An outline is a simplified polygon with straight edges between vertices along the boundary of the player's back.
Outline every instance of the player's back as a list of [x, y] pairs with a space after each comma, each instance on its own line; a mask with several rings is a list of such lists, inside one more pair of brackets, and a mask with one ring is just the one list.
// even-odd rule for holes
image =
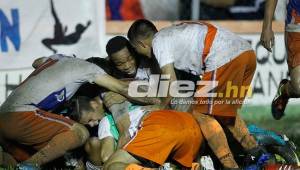
[[186, 23], [165, 28], [156, 34], [152, 43], [154, 53], [161, 67], [174, 61], [174, 66], [176, 69], [185, 71], [194, 75], [198, 75], [202, 73], [202, 56], [207, 55], [205, 63], [206, 71], [211, 71], [227, 63], [231, 60], [236, 57], [244, 51], [251, 50], [251, 46], [248, 42], [237, 35], [221, 27], [205, 23]]
[[32, 111], [38, 109], [50, 110], [53, 109], [71, 97], [83, 83], [89, 81], [88, 79], [94, 75], [93, 73], [99, 73], [103, 70], [94, 65], [83, 60], [69, 57], [63, 57], [58, 60], [54, 60], [47, 64], [48, 61], [38, 68], [23, 82], [11, 93], [7, 99], [0, 108], [0, 112]]

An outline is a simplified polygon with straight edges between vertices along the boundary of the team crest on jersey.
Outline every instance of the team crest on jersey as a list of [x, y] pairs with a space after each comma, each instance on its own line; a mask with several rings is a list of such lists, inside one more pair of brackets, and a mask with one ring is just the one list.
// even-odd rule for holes
[[56, 91], [52, 93], [46, 97], [40, 102], [37, 104], [31, 104], [33, 105], [40, 109], [45, 110], [50, 110], [54, 109], [60, 105], [62, 103], [66, 101], [66, 90], [64, 87], [63, 89]]
[[63, 102], [65, 99], [65, 91], [61, 91], [61, 93], [59, 94], [55, 94], [56, 100], [59, 102]]

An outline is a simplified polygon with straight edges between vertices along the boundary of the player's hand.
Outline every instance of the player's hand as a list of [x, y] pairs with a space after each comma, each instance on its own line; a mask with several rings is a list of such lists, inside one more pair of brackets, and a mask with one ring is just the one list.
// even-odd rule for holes
[[269, 28], [264, 30], [263, 31], [261, 35], [260, 42], [263, 46], [265, 48], [270, 52], [272, 52], [272, 48], [274, 45], [274, 33], [272, 29], [273, 28]]
[[108, 108], [112, 106], [114, 104], [121, 103], [127, 100], [126, 99], [124, 96], [123, 96], [117, 93], [113, 92], [106, 92], [104, 96], [103, 101], [106, 107]]

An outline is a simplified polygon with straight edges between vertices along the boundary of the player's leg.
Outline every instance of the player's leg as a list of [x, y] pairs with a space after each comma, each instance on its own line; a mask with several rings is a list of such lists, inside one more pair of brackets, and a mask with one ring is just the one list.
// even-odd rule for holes
[[196, 119], [198, 122], [201, 130], [204, 137], [207, 141], [210, 147], [214, 153], [218, 158], [222, 164], [225, 168], [238, 168], [238, 164], [236, 162], [227, 142], [227, 138], [223, 129], [216, 119], [208, 115], [200, 113], [198, 113], [194, 110], [193, 114]]
[[[248, 130], [247, 126], [240, 116], [241, 115], [237, 114], [236, 117], [234, 124], [230, 125], [232, 124], [227, 125], [228, 129], [230, 130], [233, 135], [233, 136], [242, 146], [249, 154], [249, 156], [256, 157], [254, 158], [259, 158], [264, 152], [263, 148], [259, 147], [256, 141], [250, 134]], [[239, 73], [243, 75], [242, 79], [244, 80], [237, 86], [241, 87], [238, 89], [245, 89], [245, 91], [244, 92], [240, 92], [239, 99], [241, 103], [243, 103], [245, 98], [246, 97], [247, 97], [249, 93], [247, 92], [252, 90], [250, 86], [252, 80], [256, 69], [256, 57], [254, 53], [252, 52], [247, 52], [241, 55], [243, 55], [243, 60], [241, 61], [241, 65], [245, 67], [247, 69], [241, 69]], [[241, 108], [242, 104], [241, 104], [236, 108]]]
[[95, 166], [102, 166], [114, 152], [115, 150], [115, 142], [113, 137], [107, 137], [101, 140], [95, 137], [93, 137], [88, 140], [85, 145], [85, 150], [87, 154], [87, 157], [91, 164]]
[[69, 151], [78, 147], [84, 144], [89, 136], [89, 134], [87, 130], [83, 125], [76, 123], [74, 123], [69, 130], [64, 131], [55, 135], [52, 139], [49, 139], [49, 142], [42, 148], [27, 160], [25, 162], [33, 163], [38, 165], [42, 165], [62, 156], [68, 151]]
[[[221, 126], [218, 122], [222, 123], [224, 125], [230, 125], [234, 124], [234, 120], [236, 119], [237, 111], [241, 106], [246, 94], [252, 79], [254, 73], [256, 68], [256, 59], [254, 51], [246, 51], [240, 55], [230, 62], [214, 71], [209, 73], [204, 73], [203, 79], [208, 81], [211, 80], [216, 80], [218, 84], [214, 92], [218, 95], [213, 98], [204, 98], [202, 97], [198, 98], [198, 102], [207, 101], [214, 101], [209, 103], [206, 105], [196, 105], [194, 108], [194, 114], [200, 124], [200, 126], [205, 138], [208, 140], [209, 145], [218, 157], [225, 168], [236, 168], [237, 165], [231, 152], [224, 132]], [[213, 116], [202, 115], [200, 114], [205, 113]], [[214, 120], [215, 117], [218, 121]], [[210, 125], [204, 125], [208, 123]], [[236, 102], [238, 99], [238, 103]]]
[[140, 162], [136, 159], [129, 153], [126, 151], [122, 149], [119, 149], [110, 157], [104, 165], [104, 170], [114, 170], [119, 169], [117, 170], [122, 170], [127, 169], [125, 168], [131, 164], [140, 164]]
[[[243, 75], [241, 84], [237, 85], [241, 88], [238, 89], [245, 89], [245, 91], [239, 93], [239, 99], [241, 103], [241, 104], [236, 107], [240, 109], [246, 97], [250, 97], [247, 95], [252, 94], [247, 92], [252, 91], [252, 90], [250, 86], [251, 83], [256, 69], [256, 57], [254, 53], [252, 52], [247, 52], [241, 55], [243, 55], [243, 60], [241, 64], [241, 65], [245, 67], [247, 69], [241, 69], [240, 74], [244, 74]], [[241, 144], [245, 150], [250, 150], [257, 147], [257, 143], [253, 137], [251, 136], [245, 123], [239, 114], [237, 114], [236, 117], [235, 121], [233, 125], [229, 125], [227, 126], [233, 135]]]
[[[251, 157], [252, 160], [256, 160], [266, 151], [261, 147], [259, 146], [253, 136], [251, 136], [245, 123], [239, 115], [239, 113], [236, 118], [235, 123], [234, 125], [227, 125], [227, 127], [233, 135], [233, 136], [242, 146], [249, 155], [249, 158]], [[250, 159], [248, 160], [251, 161]]]
[[9, 154], [6, 152], [5, 153], [1, 146], [0, 145], [0, 168], [1, 166], [8, 167], [10, 166], [15, 167], [17, 165], [17, 161]]
[[300, 37], [300, 33], [292, 32], [294, 33], [286, 32], [285, 37], [286, 35], [286, 41], [287, 53], [288, 57], [287, 61], [289, 68], [290, 76], [290, 80], [284, 79], [280, 82], [277, 92], [272, 102], [272, 114], [275, 119], [280, 119], [284, 114], [285, 109], [288, 102], [289, 98], [299, 98], [300, 96], [300, 42], [299, 44]]
[[10, 113], [4, 117], [2, 115], [0, 119], [1, 131], [2, 135], [8, 140], [12, 140], [21, 145], [23, 145], [29, 148], [33, 148], [38, 151], [25, 161], [33, 164], [42, 165], [50, 161], [63, 155], [67, 151], [75, 148], [79, 146], [83, 145], [88, 138], [89, 134], [87, 130], [84, 126], [62, 116], [41, 111], [32, 111], [28, 112], [20, 112]]

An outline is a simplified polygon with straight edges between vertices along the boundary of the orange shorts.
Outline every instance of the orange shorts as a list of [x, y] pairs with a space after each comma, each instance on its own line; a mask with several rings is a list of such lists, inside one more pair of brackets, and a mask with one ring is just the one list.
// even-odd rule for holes
[[124, 150], [125, 150], [132, 154], [151, 161], [161, 165], [164, 164], [168, 157], [171, 156], [170, 158], [176, 161], [182, 165], [186, 167], [191, 167], [192, 163], [196, 156], [198, 152], [203, 139], [199, 126], [196, 121], [191, 114], [183, 112], [179, 112], [171, 110], [161, 110], [152, 112], [144, 118], [140, 126], [140, 128], [135, 135], [128, 144], [124, 146]]
[[[241, 54], [237, 57], [228, 63], [217, 69], [213, 71], [205, 73], [203, 76], [202, 81], [215, 81], [215, 85], [213, 89], [210, 93], [214, 93], [217, 95], [214, 97], [196, 97], [197, 103], [193, 108], [196, 112], [205, 114], [209, 114], [215, 116], [215, 118], [220, 120], [224, 123], [233, 123], [235, 119], [238, 110], [242, 105], [244, 100], [247, 95], [248, 89], [252, 90], [251, 89], [250, 85], [256, 69], [256, 56], [253, 50], [247, 51]], [[197, 91], [201, 90], [205, 86], [198, 86]]]
[[287, 60], [288, 65], [291, 70], [293, 68], [300, 65], [300, 33], [298, 32], [286, 32], [285, 37], [286, 35], [286, 43], [287, 55], [288, 55]]
[[10, 153], [17, 161], [23, 161], [29, 158], [33, 154], [37, 151], [46, 146], [49, 141], [56, 135], [69, 130], [74, 123], [75, 122], [63, 116], [43, 111], [30, 111], [26, 112], [19, 112], [7, 113], [0, 116], [0, 133], [1, 137], [0, 144], [6, 152]]

